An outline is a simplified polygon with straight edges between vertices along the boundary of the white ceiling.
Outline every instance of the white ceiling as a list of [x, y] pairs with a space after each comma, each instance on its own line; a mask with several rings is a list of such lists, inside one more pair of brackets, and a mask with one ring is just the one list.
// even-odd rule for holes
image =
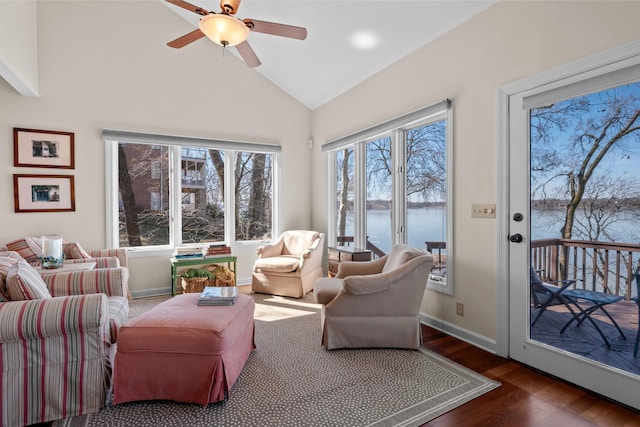
[[[249, 18], [305, 27], [308, 31], [308, 38], [303, 41], [252, 32], [248, 40], [262, 62], [257, 71], [309, 108], [314, 109], [320, 106], [475, 15], [493, 4], [496, 0], [415, 0], [411, 1], [395, 0], [243, 0], [236, 15], [239, 19]], [[197, 28], [199, 15], [165, 2], [164, 4]], [[209, 11], [220, 12], [218, 0], [186, 0]], [[374, 45], [367, 48], [358, 48], [352, 40], [360, 33]], [[204, 38], [182, 49], [203, 49], [204, 43], [214, 43]], [[234, 47], [231, 52], [237, 53]]]

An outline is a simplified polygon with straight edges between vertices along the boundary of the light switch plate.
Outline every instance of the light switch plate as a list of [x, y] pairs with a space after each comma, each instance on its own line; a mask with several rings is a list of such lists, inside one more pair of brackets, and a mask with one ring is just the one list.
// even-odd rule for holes
[[495, 218], [496, 204], [472, 204], [472, 218]]

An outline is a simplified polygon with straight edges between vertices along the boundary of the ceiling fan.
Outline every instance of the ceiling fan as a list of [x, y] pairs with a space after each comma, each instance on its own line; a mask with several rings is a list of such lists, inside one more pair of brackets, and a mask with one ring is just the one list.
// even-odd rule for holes
[[252, 19], [245, 19], [241, 20], [233, 16], [237, 11], [241, 0], [220, 0], [220, 6], [221, 12], [218, 13], [206, 10], [182, 0], [166, 0], [168, 2], [202, 16], [199, 23], [199, 28], [166, 44], [174, 48], [181, 48], [205, 36], [221, 46], [235, 46], [246, 64], [251, 67], [258, 67], [261, 62], [246, 39], [251, 31], [302, 40], [307, 37], [307, 29], [300, 27]]

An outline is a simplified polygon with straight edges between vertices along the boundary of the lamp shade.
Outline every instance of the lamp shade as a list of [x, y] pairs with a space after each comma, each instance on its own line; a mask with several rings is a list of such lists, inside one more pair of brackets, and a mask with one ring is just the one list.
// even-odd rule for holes
[[200, 20], [199, 27], [202, 32], [210, 39], [217, 44], [225, 46], [234, 46], [241, 43], [247, 39], [250, 30], [242, 21], [225, 14], [210, 14], [205, 16]]

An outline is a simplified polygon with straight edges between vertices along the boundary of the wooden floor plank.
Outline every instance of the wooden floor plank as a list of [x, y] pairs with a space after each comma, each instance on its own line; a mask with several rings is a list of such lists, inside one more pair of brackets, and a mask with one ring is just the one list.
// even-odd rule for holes
[[596, 395], [588, 391], [547, 375], [517, 362], [499, 357], [423, 324], [423, 346], [485, 376], [500, 382], [501, 386], [425, 424], [432, 427], [485, 426], [551, 427], [598, 426], [640, 426], [640, 416], [639, 412]]

